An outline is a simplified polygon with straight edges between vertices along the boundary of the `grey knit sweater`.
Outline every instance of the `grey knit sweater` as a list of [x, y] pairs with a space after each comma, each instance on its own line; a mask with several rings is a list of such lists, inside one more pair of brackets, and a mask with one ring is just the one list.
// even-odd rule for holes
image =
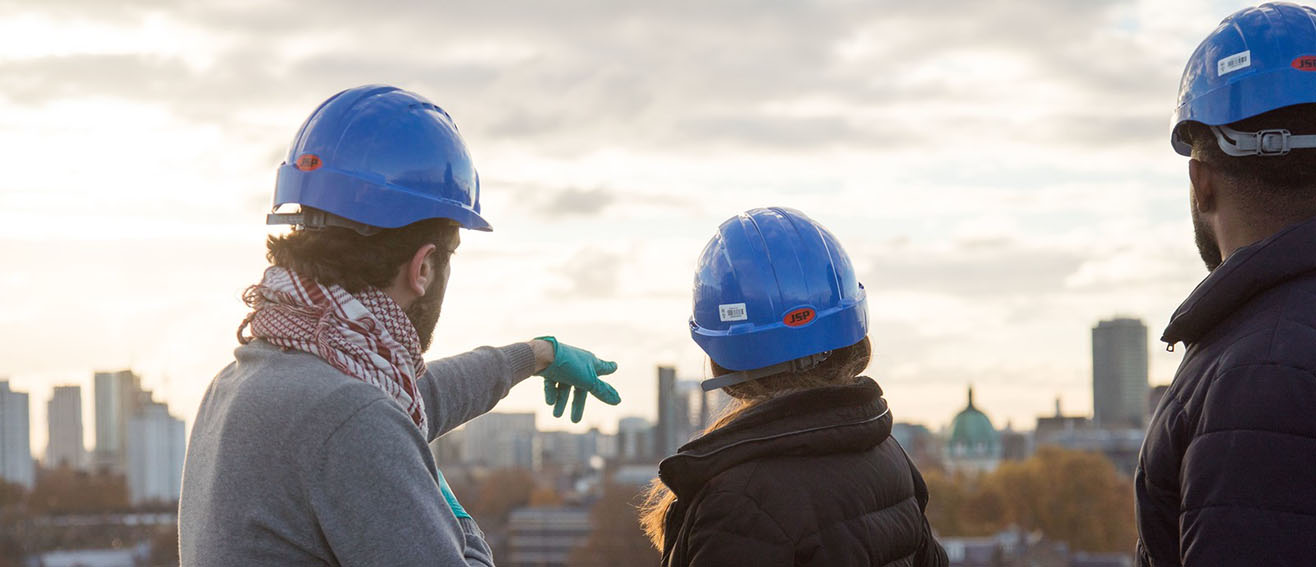
[[402, 408], [379, 389], [342, 373], [314, 355], [281, 349], [259, 340], [235, 349], [235, 361], [214, 377], [201, 404], [188, 445], [179, 510], [179, 540], [182, 566], [328, 565], [460, 566], [493, 564], [489, 549], [475, 521], [456, 518], [439, 492], [437, 468], [426, 443], [490, 409], [517, 383], [533, 373], [534, 355], [527, 343], [479, 350], [430, 363], [419, 383], [429, 420], [429, 433], [423, 436]]

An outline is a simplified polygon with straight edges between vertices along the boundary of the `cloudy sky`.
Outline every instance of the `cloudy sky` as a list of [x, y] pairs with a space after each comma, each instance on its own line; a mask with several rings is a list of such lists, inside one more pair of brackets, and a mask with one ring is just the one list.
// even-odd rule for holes
[[[209, 378], [231, 360], [235, 329], [245, 312], [239, 293], [260, 276], [275, 169], [298, 126], [320, 101], [342, 88], [378, 81], [423, 93], [450, 112], [462, 129], [481, 173], [485, 210], [496, 232], [467, 234], [455, 262], [448, 299], [430, 357], [551, 334], [619, 361], [620, 408], [592, 403], [585, 421], [610, 430], [621, 415], [654, 416], [655, 364], [673, 363], [684, 377], [704, 376], [704, 359], [687, 334], [690, 282], [697, 253], [722, 220], [748, 207], [796, 206], [831, 228], [846, 245], [868, 290], [877, 358], [869, 372], [883, 384], [898, 419], [942, 425], [962, 406], [968, 383], [994, 421], [1028, 427], [1059, 395], [1072, 413], [1090, 412], [1090, 327], [1102, 317], [1139, 316], [1150, 326], [1152, 382], [1168, 382], [1179, 359], [1155, 341], [1172, 311], [1205, 273], [1191, 242], [1184, 159], [1171, 152], [1166, 133], [1180, 73], [1193, 46], [1242, 2], [1159, 0], [844, 2], [357, 2], [0, 0], [0, 297], [0, 375], [31, 394], [34, 453], [45, 445], [45, 405], [54, 384], [82, 384], [90, 445], [92, 370], [133, 367], [189, 426]], [[521, 386], [500, 408], [541, 411], [540, 428], [556, 428], [535, 386]]]

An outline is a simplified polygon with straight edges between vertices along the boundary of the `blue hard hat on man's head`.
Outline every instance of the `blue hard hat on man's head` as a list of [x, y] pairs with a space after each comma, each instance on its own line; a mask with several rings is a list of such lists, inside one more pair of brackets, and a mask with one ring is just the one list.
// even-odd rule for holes
[[690, 322], [692, 338], [718, 366], [737, 372], [704, 381], [703, 388], [710, 390], [783, 372], [804, 370], [821, 362], [830, 351], [856, 344], [867, 335], [866, 293], [856, 276], [850, 259], [832, 233], [796, 209], [774, 208], [753, 209], [723, 222], [698, 261], [693, 290], [693, 312]]
[[1287, 130], [1270, 130], [1259, 132], [1239, 132], [1223, 126], [1284, 107], [1316, 102], [1316, 9], [1285, 2], [1275, 2], [1241, 10], [1227, 17], [1198, 47], [1190, 58], [1182, 76], [1176, 109], [1172, 119], [1171, 142], [1180, 155], [1190, 156], [1191, 144], [1183, 138], [1180, 128], [1186, 122], [1194, 121], [1212, 127], [1223, 150], [1230, 155], [1281, 155], [1292, 149], [1316, 147], [1316, 136], [1290, 136]]
[[342, 91], [321, 104], [302, 125], [291, 145], [286, 160], [279, 168], [273, 205], [298, 204], [304, 211], [298, 215], [270, 215], [270, 224], [298, 224], [310, 227], [317, 223], [349, 226], [362, 232], [401, 227], [424, 219], [447, 218], [468, 229], [492, 230], [480, 213], [478, 175], [456, 125], [444, 110], [419, 95], [390, 86], [368, 85]]

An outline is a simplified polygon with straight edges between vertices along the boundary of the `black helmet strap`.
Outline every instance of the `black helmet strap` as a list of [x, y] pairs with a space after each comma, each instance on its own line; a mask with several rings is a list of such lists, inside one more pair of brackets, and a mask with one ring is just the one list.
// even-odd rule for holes
[[384, 229], [347, 219], [318, 209], [302, 206], [300, 211], [296, 213], [276, 213], [267, 215], [267, 225], [289, 224], [299, 226], [311, 230], [317, 230], [332, 226], [350, 229], [364, 236], [371, 236], [377, 234]]
[[832, 351], [823, 352], [765, 367], [721, 375], [701, 382], [701, 388], [705, 391], [710, 391], [786, 372], [802, 372], [815, 368], [831, 355]]

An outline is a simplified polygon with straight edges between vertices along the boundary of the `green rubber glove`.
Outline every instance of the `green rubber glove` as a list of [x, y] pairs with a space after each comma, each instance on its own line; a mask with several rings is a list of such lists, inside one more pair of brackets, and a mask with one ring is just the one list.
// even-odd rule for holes
[[586, 399], [590, 393], [608, 405], [617, 405], [621, 398], [613, 387], [598, 377], [616, 372], [617, 366], [615, 362], [601, 360], [588, 351], [560, 343], [553, 336], [545, 336], [535, 339], [547, 341], [554, 346], [554, 362], [536, 375], [544, 377], [545, 399], [547, 404], [554, 406], [554, 417], [562, 417], [573, 387], [575, 392], [572, 401], [571, 422], [578, 423], [582, 418]]
[[457, 518], [465, 518], [470, 519], [471, 517], [464, 509], [453, 493], [444, 476], [441, 471], [437, 471], [440, 491], [443, 497], [450, 507]]

